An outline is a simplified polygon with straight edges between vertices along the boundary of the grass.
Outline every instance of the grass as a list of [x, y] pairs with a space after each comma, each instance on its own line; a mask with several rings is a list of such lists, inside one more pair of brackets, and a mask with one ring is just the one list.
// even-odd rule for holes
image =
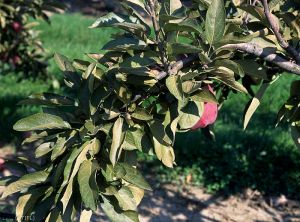
[[[113, 31], [111, 28], [93, 29], [87, 28], [96, 20], [93, 18], [85, 17], [79, 14], [67, 14], [63, 15], [55, 15], [51, 17], [51, 25], [47, 24], [46, 22], [42, 22], [38, 28], [41, 32], [40, 36], [45, 48], [47, 49], [49, 54], [52, 55], [56, 52], [64, 55], [72, 59], [87, 59], [87, 57], [83, 54], [88, 53], [99, 52], [103, 45], [108, 42]], [[49, 69], [49, 73], [56, 75], [56, 77], [60, 77], [60, 71], [52, 58], [49, 61], [50, 64]]]
[[[164, 168], [154, 160], [149, 161], [147, 166], [155, 168], [155, 172], [159, 173], [161, 181], [178, 181], [188, 175], [192, 175], [192, 183], [206, 187], [211, 192], [222, 190], [230, 192], [236, 192], [248, 186], [268, 194], [278, 194], [283, 193], [295, 198], [300, 198], [300, 151], [296, 148], [291, 139], [288, 127], [284, 125], [277, 128], [274, 127], [276, 118], [276, 114], [280, 107], [288, 98], [290, 82], [294, 79], [286, 75], [272, 85], [266, 94], [262, 103], [245, 132], [242, 129], [242, 120], [243, 110], [249, 98], [240, 94], [232, 94], [227, 102], [220, 112], [218, 120], [215, 126], [216, 142], [208, 141], [199, 131], [178, 135], [175, 146], [177, 167], [171, 170]], [[38, 27], [41, 31], [41, 39], [51, 56], [56, 51], [70, 58], [86, 59], [84, 53], [99, 52], [101, 47], [109, 40], [112, 29], [100, 29], [92, 30], [87, 28], [95, 20], [76, 14], [68, 14], [64, 15], [55, 15], [51, 18], [52, 22], [51, 26], [44, 22]], [[49, 87], [49, 82], [32, 82], [28, 80], [24, 80], [18, 83], [13, 74], [5, 77], [0, 77], [0, 91], [1, 123], [0, 140], [13, 138], [11, 124], [21, 117], [37, 111], [38, 107], [17, 107], [16, 103], [20, 100], [35, 92], [47, 91]], [[61, 79], [61, 74], [53, 60], [49, 58], [49, 73], [57, 78]]]
[[0, 83], [0, 142], [10, 142], [13, 140], [15, 143], [17, 138], [21, 136], [12, 130], [12, 125], [19, 119], [41, 110], [37, 107], [19, 106], [16, 103], [34, 93], [39, 93], [51, 90], [51, 87], [54, 83], [53, 79], [59, 79], [62, 83], [62, 73], [58, 68], [53, 58], [53, 54], [57, 52], [66, 56], [72, 59], [88, 59], [83, 53], [95, 52], [99, 52], [100, 48], [108, 41], [113, 30], [111, 29], [89, 29], [88, 27], [93, 23], [94, 19], [85, 17], [78, 14], [67, 14], [65, 15], [55, 15], [51, 17], [51, 25], [48, 24], [42, 21], [37, 29], [41, 31], [40, 37], [50, 57], [48, 61], [49, 63], [48, 71], [51, 78], [47, 82], [39, 81], [35, 82], [32, 80], [21, 80], [13, 73], [6, 76], [0, 76]]

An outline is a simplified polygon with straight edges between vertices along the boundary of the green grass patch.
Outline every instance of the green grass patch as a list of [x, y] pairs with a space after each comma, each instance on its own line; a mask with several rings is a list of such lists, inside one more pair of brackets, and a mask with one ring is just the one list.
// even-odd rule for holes
[[[51, 18], [51, 25], [45, 22], [41, 22], [37, 28], [41, 31], [40, 36], [44, 46], [47, 50], [50, 56], [56, 52], [64, 55], [72, 59], [88, 59], [85, 53], [98, 53], [105, 43], [107, 43], [110, 39], [111, 34], [115, 31], [111, 28], [92, 29], [88, 28], [97, 18], [86, 17], [79, 14], [64, 14], [62, 15], [53, 15]], [[61, 79], [61, 73], [54, 61], [51, 57], [49, 61], [50, 65], [48, 69], [50, 75], [54, 75], [60, 79]]]
[[[49, 75], [49, 79], [43, 81], [39, 80], [35, 81], [30, 79], [26, 80], [22, 80], [21, 77], [13, 73], [5, 76], [0, 76], [0, 142], [8, 142], [15, 141], [16, 143], [17, 138], [21, 139], [21, 135], [13, 131], [12, 127], [15, 122], [21, 118], [40, 111], [40, 107], [24, 106], [18, 106], [16, 103], [34, 93], [39, 93], [49, 91], [53, 91], [53, 84], [56, 78], [61, 82], [62, 82], [63, 75], [56, 64], [53, 58], [53, 54], [56, 52], [60, 53], [72, 59], [78, 58], [81, 59], [88, 59], [83, 53], [95, 52], [99, 52], [102, 46], [110, 39], [110, 35], [113, 33], [113, 29], [89, 29], [88, 27], [93, 23], [96, 18], [85, 17], [79, 14], [63, 14], [61, 15], [55, 15], [51, 17], [51, 25], [41, 20], [40, 25], [35, 28], [41, 31], [40, 36], [42, 42], [49, 55], [49, 65], [48, 69]], [[63, 88], [55, 90], [62, 92]]]

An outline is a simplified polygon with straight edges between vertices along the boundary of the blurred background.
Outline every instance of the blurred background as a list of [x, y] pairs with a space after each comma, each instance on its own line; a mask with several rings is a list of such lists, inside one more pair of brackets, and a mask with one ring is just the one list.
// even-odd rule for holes
[[[287, 199], [300, 200], [300, 151], [294, 144], [291, 138], [289, 128], [283, 124], [275, 128], [275, 122], [278, 110], [288, 98], [290, 82], [294, 80], [289, 76], [282, 76], [280, 81], [275, 82], [268, 90], [261, 105], [251, 121], [246, 131], [243, 131], [243, 110], [250, 97], [243, 95], [231, 94], [228, 100], [222, 108], [214, 128], [217, 141], [211, 141], [204, 137], [201, 131], [197, 131], [178, 135], [175, 146], [177, 167], [173, 169], [166, 169], [157, 160], [144, 156], [140, 156], [141, 163], [149, 178], [157, 187], [162, 184], [172, 184], [179, 189], [184, 189], [188, 186], [204, 189], [206, 193], [213, 195], [221, 194], [227, 196], [241, 194], [248, 190], [257, 191], [260, 195], [268, 197], [279, 197], [283, 194]], [[50, 14], [51, 25], [42, 20], [37, 20], [40, 24], [34, 28], [41, 33], [39, 37], [49, 57], [47, 70], [49, 74], [46, 79], [32, 78], [24, 78], [20, 74], [12, 72], [6, 75], [0, 75], [0, 147], [0, 156], [4, 154], [4, 150], [11, 149], [12, 154], [22, 149], [20, 145], [22, 138], [27, 135], [18, 134], [12, 130], [12, 125], [19, 119], [39, 111], [39, 107], [20, 106], [16, 103], [34, 93], [49, 92], [63, 92], [62, 75], [52, 57], [53, 53], [58, 52], [70, 58], [88, 59], [83, 53], [99, 52], [102, 46], [110, 39], [110, 35], [116, 31], [112, 29], [87, 29], [97, 17], [111, 11], [120, 12], [117, 1], [71, 0], [65, 2], [68, 6], [68, 10], [59, 14]]]

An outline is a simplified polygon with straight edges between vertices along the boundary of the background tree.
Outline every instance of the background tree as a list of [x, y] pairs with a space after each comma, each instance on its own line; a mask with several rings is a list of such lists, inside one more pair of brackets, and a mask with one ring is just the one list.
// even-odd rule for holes
[[20, 73], [27, 77], [45, 76], [47, 64], [46, 61], [46, 54], [38, 37], [38, 32], [32, 28], [38, 24], [35, 22], [30, 22], [30, 18], [42, 18], [49, 22], [49, 19], [46, 13], [46, 9], [49, 12], [57, 11], [58, 8], [63, 8], [62, 4], [55, 3], [55, 1], [49, 0], [36, 0], [32, 1], [14, 0], [1, 0], [0, 3], [0, 67], [1, 75], [13, 71]]

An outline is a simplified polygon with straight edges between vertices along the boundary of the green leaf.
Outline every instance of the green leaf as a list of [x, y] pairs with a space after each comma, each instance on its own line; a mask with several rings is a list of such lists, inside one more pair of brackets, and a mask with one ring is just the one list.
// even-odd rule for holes
[[20, 120], [13, 126], [14, 130], [19, 131], [32, 131], [36, 130], [55, 129], [69, 129], [71, 128], [70, 124], [66, 122], [61, 118], [60, 117], [49, 114], [43, 113], [38, 113]]
[[135, 211], [137, 208], [137, 203], [136, 203], [133, 195], [131, 191], [131, 190], [126, 187], [123, 186], [122, 188], [118, 190], [118, 192], [114, 195], [118, 201], [119, 206], [123, 209], [122, 210], [126, 211], [130, 210]]
[[271, 11], [280, 3], [284, 1], [281, 0], [271, 0], [269, 3], [269, 7]]
[[123, 142], [125, 136], [125, 132], [123, 130], [124, 119], [121, 117], [119, 117], [115, 123], [113, 127], [113, 129], [112, 134], [113, 132], [112, 138], [112, 142], [110, 151], [109, 156], [110, 160], [113, 165], [115, 165], [118, 159], [121, 152], [121, 150], [120, 149]]
[[204, 110], [204, 103], [202, 102], [189, 102], [188, 104], [181, 109], [181, 118], [180, 118], [178, 123], [181, 129], [185, 130], [186, 129], [190, 129], [200, 120]]
[[165, 131], [165, 127], [164, 122], [163, 120], [157, 119], [156, 118], [149, 122], [149, 127], [154, 138], [155, 137], [156, 139], [159, 143], [164, 145], [168, 147], [169, 146], [173, 144], [173, 142], [169, 137]]
[[300, 147], [300, 131], [299, 126], [297, 126], [294, 124], [292, 124], [291, 127], [291, 132], [292, 138], [295, 144], [299, 149]]
[[196, 19], [185, 19], [184, 21], [177, 23], [179, 22], [173, 21], [169, 21], [164, 27], [165, 31], [169, 32], [173, 31], [190, 32], [194, 32], [198, 34], [201, 34], [202, 32], [201, 26]]
[[92, 115], [94, 115], [98, 109], [100, 105], [111, 93], [111, 91], [106, 87], [102, 85], [98, 86], [93, 92], [91, 96], [90, 107], [91, 116]]
[[182, 4], [180, 0], [164, 0], [162, 4], [162, 10], [161, 14], [163, 14], [172, 15], [174, 12], [182, 7]]
[[10, 195], [24, 190], [30, 187], [44, 182], [48, 179], [49, 173], [42, 171], [37, 171], [39, 172], [30, 173], [23, 176], [18, 180], [8, 185], [4, 191], [4, 192], [1, 198], [5, 198]]
[[173, 148], [171, 146], [167, 146], [158, 141], [155, 137], [153, 137], [153, 141], [155, 153], [158, 159], [166, 166], [170, 168], [173, 168], [174, 163], [175, 159], [175, 156]]
[[208, 9], [206, 16], [205, 26], [205, 30], [206, 38], [209, 44], [211, 45], [221, 40], [224, 35], [225, 27], [225, 23], [226, 15], [225, 11], [224, 2], [223, 0], [212, 0], [212, 2]]
[[195, 102], [207, 102], [214, 103], [218, 104], [218, 102], [214, 94], [207, 89], [201, 89], [190, 96], [190, 99]]
[[[120, 65], [120, 67], [125, 68], [137, 68], [144, 67], [157, 64], [155, 63], [157, 62], [153, 59], [144, 55], [138, 54], [140, 55], [135, 55], [131, 57], [124, 59], [124, 60]], [[131, 70], [125, 73], [130, 73], [132, 69], [128, 69]], [[141, 69], [144, 71], [145, 71], [145, 69]], [[121, 70], [124, 71], [126, 70]]]
[[41, 170], [41, 168], [39, 164], [32, 161], [25, 157], [20, 156], [16, 158], [16, 161], [19, 163], [24, 165], [24, 166], [32, 168], [37, 171]]
[[111, 12], [97, 19], [89, 28], [93, 28], [106, 27], [110, 27], [114, 24], [119, 23], [121, 23], [125, 21], [124, 19], [112, 12]]
[[82, 151], [84, 148], [84, 146], [80, 146], [82, 147], [74, 147], [67, 161], [67, 163], [64, 170], [64, 179], [62, 183], [62, 186], [64, 186], [68, 183], [70, 176], [72, 168], [74, 165], [74, 163], [76, 159]]
[[167, 51], [169, 55], [185, 54], [198, 53], [202, 51], [202, 49], [196, 46], [190, 45], [192, 44], [176, 43], [169, 43], [171, 44], [167, 44]]
[[144, 178], [142, 174], [134, 167], [126, 163], [117, 163], [114, 169], [114, 173], [115, 171], [117, 178], [118, 176], [118, 172], [123, 172], [125, 169], [125, 175], [121, 175], [121, 178], [130, 183], [142, 189], [152, 191], [152, 189], [148, 183]]
[[137, 107], [134, 112], [131, 116], [136, 119], [145, 121], [152, 120], [153, 118], [153, 117], [147, 110]]
[[[186, 81], [182, 83], [182, 88], [184, 93], [189, 94], [191, 94], [197, 91], [201, 88], [202, 83], [201, 82], [197, 82], [192, 80], [193, 81]], [[187, 77], [186, 75], [185, 77]]]
[[[251, 4], [242, 4], [238, 7], [241, 9], [247, 12], [253, 16], [261, 22], [268, 27], [270, 26], [270, 25], [262, 7], [250, 5]], [[271, 14], [271, 16], [275, 25], [278, 27], [280, 27], [280, 23], [278, 19], [275, 15]]]
[[142, 8], [142, 10], [143, 8], [146, 13], [147, 11], [145, 7], [145, 3], [146, 5], [145, 0], [120, 0], [128, 3], [131, 3]]
[[170, 75], [166, 80], [166, 85], [172, 95], [174, 95], [177, 100], [181, 101], [185, 99], [183, 90], [182, 89], [182, 84], [179, 75]]
[[85, 209], [81, 212], [80, 221], [81, 222], [89, 222], [91, 219], [93, 212], [94, 211], [90, 210]]
[[240, 83], [235, 80], [234, 76], [234, 72], [226, 67], [220, 66], [214, 71], [214, 75], [215, 73], [216, 77], [212, 77], [222, 82], [232, 88], [238, 91], [248, 94], [248, 92], [246, 88]]
[[55, 143], [55, 144], [52, 149], [51, 160], [52, 161], [53, 161], [59, 156], [63, 154], [63, 153], [66, 149], [66, 138], [62, 137], [59, 137]]
[[248, 103], [245, 108], [244, 115], [244, 130], [246, 129], [248, 125], [251, 118], [259, 106], [260, 104], [260, 102], [267, 89], [270, 85], [269, 83], [263, 83], [260, 88], [256, 94], [254, 98], [251, 99]]
[[145, 193], [143, 189], [140, 188], [133, 185], [131, 185], [127, 186], [128, 190], [129, 188], [132, 194], [133, 194], [133, 198], [134, 198], [136, 204], [139, 205], [142, 200], [144, 196], [144, 192]]
[[227, 59], [223, 59], [221, 60], [217, 60], [215, 63], [216, 66], [222, 66], [227, 68], [231, 70], [236, 74], [242, 77], [244, 77], [245, 73], [242, 66], [238, 63], [234, 61]]
[[22, 105], [28, 105], [26, 104], [34, 105], [38, 105], [57, 106], [75, 106], [76, 104], [74, 100], [65, 96], [61, 96], [56, 94], [50, 93], [43, 93], [39, 94], [35, 94], [31, 95], [28, 99], [23, 100], [17, 104]]
[[245, 74], [253, 77], [262, 79], [267, 80], [267, 71], [266, 67], [259, 64], [256, 61], [248, 59], [244, 59], [242, 60], [236, 60], [235, 62], [239, 64], [242, 68], [244, 70]]
[[57, 64], [61, 70], [61, 71], [65, 71], [76, 72], [76, 70], [72, 65], [68, 58], [58, 53], [55, 53], [54, 56], [54, 58]]
[[67, 85], [68, 86], [72, 88], [79, 88], [81, 84], [81, 79], [79, 75], [77, 74], [76, 70], [72, 65], [72, 64], [68, 59], [68, 58], [64, 56], [57, 53], [55, 53], [54, 58], [56, 62], [60, 68], [64, 73], [65, 77], [65, 82]]
[[[74, 181], [75, 180], [71, 179], [68, 184], [65, 190], [64, 194], [61, 198], [60, 201], [62, 204], [62, 211], [64, 214], [70, 201], [73, 194], [73, 191]], [[63, 187], [62, 185], [60, 189], [64, 188]]]
[[126, 150], [132, 150], [137, 149], [142, 152], [148, 153], [151, 148], [152, 148], [152, 144], [147, 134], [141, 129], [130, 127], [126, 132], [125, 138], [123, 143], [122, 148]]
[[6, 176], [1, 178], [0, 179], [0, 186], [7, 186], [7, 185], [12, 183], [13, 182], [17, 181], [19, 178], [20, 177], [14, 176]]
[[75, 177], [79, 169], [81, 164], [86, 160], [87, 160], [87, 153], [89, 152], [93, 153], [93, 151], [94, 147], [97, 142], [96, 140], [90, 140], [92, 141], [88, 141], [79, 147], [74, 147], [72, 152], [69, 158], [68, 158], [66, 166], [64, 170], [64, 179], [62, 183], [62, 187], [64, 186]]
[[16, 208], [16, 218], [18, 222], [25, 221], [22, 219], [24, 216], [25, 215], [30, 215], [33, 208], [40, 197], [45, 194], [46, 190], [50, 188], [47, 187], [41, 187], [31, 190], [19, 197], [18, 202]]
[[84, 203], [86, 208], [89, 208], [96, 212], [98, 205], [98, 188], [96, 180], [96, 173], [99, 167], [98, 162], [94, 161], [87, 160], [82, 163], [78, 172], [78, 182], [81, 195], [81, 197]]
[[174, 11], [175, 12], [170, 15], [166, 13], [166, 15], [162, 10], [163, 14], [160, 14], [160, 21], [169, 22], [167, 21], [173, 20], [173, 21], [185, 19], [187, 18], [187, 9], [184, 5], [184, 7], [179, 8]]
[[101, 208], [102, 208], [104, 212], [112, 222], [139, 222], [138, 216], [137, 212], [133, 211], [124, 211], [116, 210], [113, 203], [106, 197], [102, 195], [101, 194], [103, 202], [101, 204]]
[[147, 46], [148, 45], [144, 42], [140, 40], [133, 38], [125, 37], [122, 37], [112, 40], [103, 46], [103, 50], [123, 51], [132, 50], [142, 50], [146, 48]]

